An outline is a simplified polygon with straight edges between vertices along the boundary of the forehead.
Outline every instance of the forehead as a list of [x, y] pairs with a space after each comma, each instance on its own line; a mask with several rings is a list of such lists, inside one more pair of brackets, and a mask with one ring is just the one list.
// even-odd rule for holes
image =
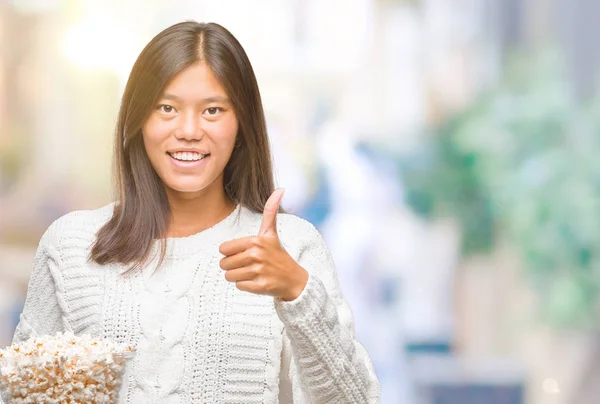
[[183, 100], [193, 101], [217, 96], [226, 97], [227, 95], [222, 85], [217, 79], [208, 65], [204, 62], [196, 62], [175, 75], [172, 80], [168, 83], [163, 92], [162, 96], [168, 95], [172, 95]]

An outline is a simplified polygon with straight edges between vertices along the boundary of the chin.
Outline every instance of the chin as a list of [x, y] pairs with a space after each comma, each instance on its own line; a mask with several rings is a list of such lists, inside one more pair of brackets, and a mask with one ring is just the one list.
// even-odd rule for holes
[[197, 193], [202, 191], [206, 189], [208, 185], [203, 182], [189, 183], [191, 182], [182, 182], [172, 181], [170, 182], [165, 182], [167, 188], [174, 192], [183, 193]]
[[209, 192], [213, 188], [218, 185], [220, 181], [218, 177], [213, 179], [207, 172], [200, 175], [187, 175], [182, 176], [176, 175], [163, 176], [163, 182], [168, 191], [184, 194], [200, 194]]
[[200, 193], [204, 191], [206, 187], [200, 186], [193, 187], [189, 186], [170, 186], [169, 188], [173, 191], [178, 193], [187, 194], [196, 194]]

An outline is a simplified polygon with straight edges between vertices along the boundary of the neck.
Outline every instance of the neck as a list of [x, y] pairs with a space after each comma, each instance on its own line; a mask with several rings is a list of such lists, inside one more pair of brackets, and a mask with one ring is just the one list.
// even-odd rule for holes
[[171, 217], [166, 237], [186, 237], [198, 233], [215, 225], [227, 217], [235, 208], [235, 203], [228, 198], [224, 191], [213, 195], [203, 195], [191, 196], [183, 194], [168, 194], [171, 211]]

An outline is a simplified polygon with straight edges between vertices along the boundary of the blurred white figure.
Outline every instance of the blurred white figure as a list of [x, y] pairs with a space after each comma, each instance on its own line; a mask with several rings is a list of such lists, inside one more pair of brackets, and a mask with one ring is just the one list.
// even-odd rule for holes
[[327, 241], [339, 271], [340, 284], [354, 312], [357, 332], [360, 340], [367, 344], [371, 333], [365, 332], [368, 328], [364, 322], [368, 317], [367, 313], [371, 312], [367, 299], [368, 294], [365, 288], [370, 282], [365, 278], [364, 263], [369, 252], [370, 244], [374, 231], [374, 208], [377, 203], [377, 196], [372, 194], [373, 177], [377, 175], [369, 165], [366, 159], [355, 151], [351, 132], [338, 122], [333, 121], [323, 125], [316, 137], [318, 157], [325, 169], [326, 177], [330, 191], [330, 213], [322, 228], [323, 234]]
[[[455, 316], [454, 315], [455, 271], [459, 249], [459, 237], [454, 223], [447, 221], [440, 221], [432, 224], [424, 221], [406, 207], [398, 206], [387, 211], [378, 225], [379, 230], [373, 240], [373, 253], [369, 265], [383, 281], [381, 292], [386, 298], [388, 304], [381, 310], [381, 322], [386, 321], [394, 330], [387, 335], [391, 340], [378, 343], [381, 352], [371, 352], [374, 358], [385, 357], [387, 347], [392, 346], [394, 350], [410, 346], [421, 351], [435, 352], [445, 356], [452, 347]], [[404, 359], [401, 365], [402, 376], [413, 378], [411, 357], [417, 357], [419, 353], [408, 355], [404, 349], [399, 356]], [[405, 391], [412, 396], [409, 402], [414, 402], [412, 389]], [[385, 383], [382, 379], [382, 391]]]
[[369, 266], [375, 249], [374, 243], [381, 234], [381, 226], [387, 219], [388, 214], [400, 203], [398, 187], [394, 179], [377, 170], [365, 155], [357, 151], [354, 142], [355, 133], [337, 121], [330, 121], [322, 127], [316, 137], [318, 158], [325, 167], [330, 193], [331, 211], [321, 230], [328, 243], [337, 267], [341, 287], [354, 313], [357, 337], [370, 353], [380, 380], [382, 392], [382, 403], [413, 403], [398, 316], [390, 317], [393, 313], [382, 304], [380, 284], [384, 281], [376, 269]]
[[308, 198], [308, 192], [307, 177], [298, 161], [298, 156], [294, 155], [293, 144], [294, 137], [289, 135], [284, 126], [273, 123], [276, 119], [271, 119], [268, 129], [270, 146], [273, 159], [273, 166], [276, 186], [281, 187], [286, 189], [282, 203], [282, 206], [289, 212], [294, 213], [299, 211], [301, 206], [303, 206]]

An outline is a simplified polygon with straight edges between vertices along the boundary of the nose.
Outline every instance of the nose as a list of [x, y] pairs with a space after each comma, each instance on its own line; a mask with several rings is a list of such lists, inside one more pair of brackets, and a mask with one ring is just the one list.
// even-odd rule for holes
[[188, 140], [186, 141], [200, 140], [204, 135], [204, 129], [202, 126], [200, 117], [193, 113], [189, 113], [180, 115], [180, 121], [176, 131], [175, 132], [175, 137], [179, 140]]

